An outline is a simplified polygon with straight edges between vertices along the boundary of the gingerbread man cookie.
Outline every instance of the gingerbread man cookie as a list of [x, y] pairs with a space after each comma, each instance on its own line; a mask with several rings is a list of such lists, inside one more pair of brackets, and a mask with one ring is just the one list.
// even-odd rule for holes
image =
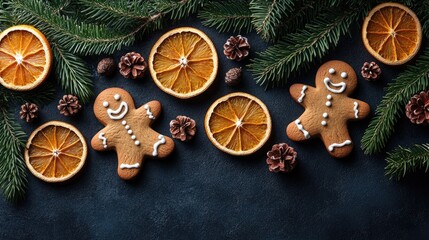
[[94, 105], [94, 112], [96, 117], [105, 127], [96, 134], [92, 139], [91, 144], [93, 149], [97, 151], [116, 150], [118, 157], [118, 174], [122, 179], [127, 180], [131, 179], [137, 175], [143, 163], [145, 157], [162, 158], [170, 154], [174, 148], [174, 143], [172, 139], [157, 132], [150, 128], [151, 123], [159, 116], [161, 109], [161, 104], [157, 101], [152, 101], [137, 109], [135, 107], [134, 102], [130, 94], [125, 90], [118, 88], [110, 88], [101, 92], [96, 99]]
[[303, 106], [305, 109], [304, 113], [297, 119], [288, 125], [286, 132], [289, 138], [294, 141], [304, 141], [314, 137], [321, 138], [328, 152], [333, 156], [339, 158], [347, 156], [353, 150], [352, 141], [347, 128], [347, 122], [351, 120], [358, 120], [366, 117], [370, 112], [370, 106], [365, 102], [348, 97], [357, 86], [357, 77], [355, 72], [351, 66], [344, 62], [340, 61], [329, 61], [321, 66], [317, 72], [315, 80], [316, 88], [301, 84], [295, 84], [290, 87], [290, 93], [293, 99]]

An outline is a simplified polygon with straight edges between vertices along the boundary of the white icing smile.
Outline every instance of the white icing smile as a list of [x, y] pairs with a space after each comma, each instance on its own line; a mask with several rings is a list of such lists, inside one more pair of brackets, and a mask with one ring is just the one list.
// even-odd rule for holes
[[128, 110], [128, 104], [126, 102], [122, 101], [120, 105], [116, 110], [108, 109], [107, 108], [107, 112], [110, 118], [114, 120], [118, 120], [121, 119], [127, 114]]
[[[326, 87], [330, 92], [337, 93], [343, 93], [346, 88], [346, 83], [344, 82], [336, 83], [332, 83], [332, 81], [328, 78], [327, 77], [324, 79], [324, 83]], [[334, 87], [333, 89], [331, 86], [331, 84]], [[334, 89], [336, 88], [340, 87], [339, 88], [341, 89]]]

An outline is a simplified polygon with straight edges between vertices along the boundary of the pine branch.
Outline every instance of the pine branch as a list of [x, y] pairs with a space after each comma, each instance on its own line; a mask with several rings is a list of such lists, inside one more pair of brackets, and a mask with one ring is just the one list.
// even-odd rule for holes
[[290, 14], [292, 10], [294, 5], [293, 0], [252, 0], [250, 3], [250, 10], [252, 13], [252, 22], [258, 34], [265, 40], [274, 40], [276, 37], [276, 32], [284, 19]]
[[385, 173], [390, 179], [395, 178], [398, 180], [404, 177], [407, 173], [414, 172], [419, 169], [424, 169], [425, 172], [427, 172], [429, 168], [429, 144], [425, 144], [419, 145], [417, 144], [409, 148], [403, 148], [400, 146], [388, 154], [387, 160], [387, 165], [385, 168]]
[[429, 48], [426, 48], [413, 65], [408, 66], [406, 70], [397, 77], [394, 82], [388, 84], [385, 95], [376, 110], [376, 116], [372, 119], [361, 140], [362, 148], [366, 154], [370, 154], [381, 151], [385, 146], [389, 138], [394, 131], [394, 127], [398, 119], [404, 111], [404, 106], [411, 97], [411, 96], [420, 91], [429, 88], [429, 79], [428, 75], [429, 71]]
[[115, 29], [122, 30], [126, 29], [131, 27], [134, 28], [139, 25], [143, 24], [151, 18], [150, 7], [143, 3], [145, 2], [137, 1], [109, 0], [79, 0], [78, 2], [82, 7], [82, 12], [88, 20], [95, 22], [102, 23]]
[[35, 89], [30, 91], [20, 92], [10, 90], [0, 86], [0, 96], [4, 102], [11, 102], [13, 101], [19, 104], [24, 104], [22, 103], [29, 102], [34, 103], [38, 105], [43, 105], [47, 104], [53, 100], [55, 96], [55, 89], [52, 83], [46, 82], [40, 86]]
[[20, 126], [9, 112], [3, 107], [0, 108], [0, 181], [0, 187], [6, 199], [10, 201], [17, 201], [23, 198], [25, 193], [27, 181], [26, 174], [26, 169], [22, 151], [25, 143], [26, 135], [22, 130]]
[[220, 32], [238, 32], [243, 34], [247, 33], [251, 31], [253, 26], [251, 21], [252, 19], [251, 13], [248, 7], [249, 5], [249, 0], [235, 0], [237, 1], [216, 2], [212, 2], [204, 6], [204, 7], [199, 13], [199, 18], [203, 19], [203, 25], [216, 28]]
[[152, 6], [156, 13], [162, 13], [168, 16], [172, 20], [176, 20], [181, 19], [197, 12], [204, 4], [205, 0], [182, 0], [178, 1], [174, 0], [150, 0], [147, 4]]
[[64, 90], [68, 94], [72, 94], [77, 95], [82, 102], [87, 103], [93, 95], [92, 86], [92, 81], [91, 79], [92, 75], [87, 66], [85, 61], [79, 57], [68, 52], [61, 48], [57, 44], [53, 44], [52, 49], [56, 60], [54, 66], [58, 81]]
[[120, 49], [124, 46], [128, 46], [134, 43], [135, 35], [140, 29], [140, 27], [124, 34], [120, 33], [114, 32], [102, 25], [87, 24], [69, 17], [56, 14], [53, 14], [54, 10], [43, 1], [39, 0], [12, 0], [11, 3], [13, 14], [19, 21], [36, 26], [40, 30], [52, 41], [57, 43], [65, 49], [72, 53], [83, 55], [95, 55], [103, 53], [110, 54]]
[[359, 13], [353, 9], [341, 10], [333, 10], [327, 9], [314, 22], [306, 25], [304, 29], [300, 30], [296, 33], [288, 34], [278, 43], [270, 47], [263, 52], [259, 53], [257, 57], [253, 59], [249, 67], [258, 84], [268, 87], [271, 86], [281, 86], [285, 84], [288, 78], [300, 70], [307, 68], [316, 61], [321, 59], [330, 49], [338, 44], [340, 37], [348, 33], [351, 24], [359, 19]]

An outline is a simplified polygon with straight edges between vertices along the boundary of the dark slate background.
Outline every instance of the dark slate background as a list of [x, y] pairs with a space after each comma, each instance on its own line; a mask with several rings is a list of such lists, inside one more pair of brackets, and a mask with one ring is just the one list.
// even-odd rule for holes
[[[116, 174], [117, 161], [115, 152], [96, 152], [90, 149], [85, 167], [75, 178], [64, 184], [51, 184], [40, 181], [30, 173], [26, 200], [16, 205], [0, 199], [0, 239], [206, 239], [210, 238], [253, 239], [423, 239], [429, 235], [429, 211], [428, 176], [419, 171], [400, 182], [392, 181], [384, 176], [385, 153], [377, 155], [364, 155], [360, 147], [360, 140], [370, 120], [351, 123], [349, 128], [355, 147], [349, 158], [338, 160], [330, 157], [319, 140], [303, 143], [290, 142], [285, 133], [285, 127], [302, 113], [303, 109], [291, 99], [287, 88], [267, 90], [256, 85], [251, 75], [244, 66], [249, 61], [238, 63], [226, 59], [222, 53], [224, 41], [232, 34], [219, 34], [216, 30], [203, 27], [198, 20], [189, 19], [156, 32], [133, 46], [124, 49], [114, 55], [117, 60], [128, 51], [137, 51], [147, 57], [152, 46], [163, 33], [178, 26], [194, 26], [206, 32], [216, 45], [220, 62], [218, 77], [213, 85], [203, 94], [190, 100], [179, 100], [159, 90], [148, 75], [142, 80], [135, 81], [123, 78], [118, 72], [112, 79], [99, 78], [95, 72], [96, 65], [102, 56], [87, 59], [94, 72], [94, 90], [96, 94], [109, 87], [121, 87], [131, 92], [138, 107], [155, 98], [162, 103], [163, 113], [152, 127], [160, 133], [169, 135], [169, 121], [179, 114], [190, 116], [196, 120], [198, 127], [195, 139], [187, 144], [176, 140], [176, 148], [172, 156], [163, 160], [147, 160], [137, 179], [131, 182], [124, 182]], [[247, 92], [260, 98], [269, 108], [273, 122], [273, 131], [269, 141], [258, 153], [244, 157], [232, 157], [218, 150], [206, 138], [203, 122], [206, 111], [213, 101], [226, 94], [235, 91]], [[28, 134], [39, 125], [50, 120], [60, 120], [73, 124], [83, 132], [88, 142], [102, 126], [95, 118], [92, 109], [92, 103], [85, 105], [82, 113], [73, 119], [64, 117], [56, 110], [57, 100], [42, 108], [40, 121], [27, 125], [20, 121]], [[358, 73], [363, 62], [373, 60], [361, 43], [360, 30], [356, 23], [350, 36], [343, 37], [338, 47], [327, 55], [322, 62], [335, 59], [347, 61]], [[281, 142], [291, 144], [299, 153], [299, 165], [292, 174], [278, 174], [270, 173], [265, 162], [265, 154], [273, 144]], [[369, 102], [373, 113], [383, 94], [383, 89], [404, 67], [381, 66], [384, 75], [379, 82], [373, 83], [360, 78], [358, 88], [353, 97]], [[427, 127], [412, 125], [404, 116], [397, 125], [395, 134], [388, 143], [388, 151], [399, 145], [408, 146], [414, 143], [427, 143], [429, 131]], [[244, 67], [244, 80], [240, 86], [233, 88], [224, 85], [223, 76], [228, 69], [237, 66]], [[290, 81], [314, 85], [314, 77], [320, 62]], [[252, 45], [251, 57], [267, 47], [255, 33], [247, 35]], [[57, 93], [58, 99], [63, 95], [60, 89]]]

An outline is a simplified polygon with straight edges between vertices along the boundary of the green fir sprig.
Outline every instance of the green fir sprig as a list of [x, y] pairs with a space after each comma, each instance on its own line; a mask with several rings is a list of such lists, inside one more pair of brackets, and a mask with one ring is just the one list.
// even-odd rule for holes
[[426, 173], [429, 168], [429, 144], [416, 144], [409, 148], [404, 148], [400, 146], [390, 153], [388, 155], [387, 160], [387, 165], [385, 168], [385, 173], [390, 179], [394, 178], [398, 180], [402, 178], [408, 173], [414, 172], [419, 169], [423, 169]]

